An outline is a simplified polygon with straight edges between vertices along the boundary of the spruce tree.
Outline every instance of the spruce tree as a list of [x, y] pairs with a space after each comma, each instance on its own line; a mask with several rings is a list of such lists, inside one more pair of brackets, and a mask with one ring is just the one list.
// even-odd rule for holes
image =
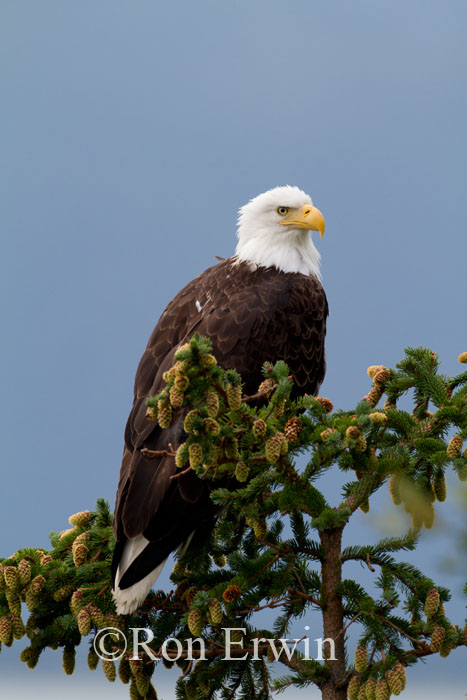
[[[367, 394], [352, 410], [335, 410], [328, 398], [303, 396], [291, 400], [292, 380], [284, 362], [263, 366], [264, 379], [254, 396], [243, 396], [240, 374], [218, 367], [207, 339], [196, 336], [176, 354], [176, 363], [165, 375], [166, 386], [159, 395], [148, 399], [148, 420], [157, 420], [162, 429], [169, 426], [178, 408], [186, 408], [185, 441], [173, 454], [178, 470], [174, 478], [191, 469], [208, 483], [219, 514], [210, 537], [201, 548], [180, 558], [171, 575], [171, 591], [153, 590], [135, 615], [117, 616], [111, 599], [110, 562], [113, 549], [112, 516], [106, 503], [100, 499], [95, 509], [70, 516], [71, 528], [52, 534], [50, 551], [24, 548], [0, 563], [0, 643], [10, 647], [18, 639], [30, 639], [19, 658], [34, 669], [44, 648], [62, 649], [64, 672], [74, 673], [76, 645], [90, 634], [89, 668], [101, 667], [108, 680], [128, 683], [131, 698], [157, 698], [152, 676], [156, 665], [179, 666], [182, 673], [176, 687], [177, 698], [270, 698], [273, 690], [317, 685], [325, 700], [381, 699], [402, 693], [412, 665], [437, 653], [445, 658], [455, 647], [467, 644], [467, 626], [452, 624], [444, 612], [450, 593], [399, 556], [416, 548], [421, 530], [433, 527], [438, 503], [447, 499], [445, 472], [453, 469], [461, 481], [467, 481], [467, 370], [451, 378], [440, 374], [438, 357], [427, 348], [406, 349], [404, 358], [393, 370], [379, 365], [368, 368], [371, 385]], [[383, 539], [376, 544], [342, 547], [342, 533], [358, 509], [367, 514], [376, 491], [388, 487], [395, 506], [410, 513], [411, 527], [403, 536]], [[130, 649], [117, 662], [100, 659], [92, 645], [97, 631], [113, 626], [131, 640], [131, 628], [148, 628], [154, 635], [141, 659], [132, 659]], [[284, 644], [294, 623], [312, 610], [321, 613], [323, 640], [323, 659], [307, 658], [302, 645]], [[320, 475], [338, 469], [349, 477], [340, 494], [323, 494], [316, 484]], [[366, 563], [367, 585], [344, 576], [347, 562]], [[205, 644], [205, 659], [197, 660], [199, 644], [193, 644], [193, 661], [183, 640], [200, 636]], [[269, 629], [260, 628], [255, 613], [266, 609], [274, 619]], [[358, 625], [360, 633], [357, 648], [349, 649], [347, 630]], [[404, 394], [413, 399], [412, 412], [399, 407]], [[231, 659], [226, 661], [226, 628], [231, 630]], [[274, 661], [286, 668], [283, 676], [270, 672]], [[183, 641], [181, 656], [174, 642], [161, 646], [169, 637]], [[119, 656], [123, 636], [114, 636], [113, 649]], [[30, 615], [22, 621], [21, 601], [26, 603]], [[467, 364], [467, 352], [458, 359]]]

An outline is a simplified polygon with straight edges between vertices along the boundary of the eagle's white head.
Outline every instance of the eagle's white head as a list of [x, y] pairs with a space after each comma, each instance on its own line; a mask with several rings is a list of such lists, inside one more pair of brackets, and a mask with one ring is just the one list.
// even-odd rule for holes
[[274, 267], [284, 272], [293, 272], [320, 277], [320, 255], [313, 243], [309, 230], [317, 230], [323, 236], [325, 224], [321, 212], [313, 206], [311, 197], [295, 186], [280, 186], [272, 189], [253, 198], [239, 210], [238, 221], [236, 257], [240, 261], [248, 261], [259, 266]]

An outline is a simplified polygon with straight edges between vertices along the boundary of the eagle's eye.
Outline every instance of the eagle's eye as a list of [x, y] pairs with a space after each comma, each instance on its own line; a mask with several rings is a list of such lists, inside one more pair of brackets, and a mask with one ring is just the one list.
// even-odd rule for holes
[[289, 209], [286, 207], [281, 206], [277, 208], [277, 212], [280, 216], [284, 216], [288, 213]]

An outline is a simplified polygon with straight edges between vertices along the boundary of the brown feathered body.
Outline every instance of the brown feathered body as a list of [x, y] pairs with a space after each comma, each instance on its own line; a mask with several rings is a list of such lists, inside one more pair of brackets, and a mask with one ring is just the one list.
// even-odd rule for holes
[[[262, 378], [261, 369], [264, 362], [282, 360], [288, 364], [298, 393], [316, 394], [325, 374], [324, 344], [328, 307], [324, 291], [317, 277], [296, 273], [288, 273], [229, 258], [208, 269], [182, 289], [165, 309], [150, 338], [137, 370], [133, 406], [126, 425], [124, 450], [116, 502], [114, 530], [117, 542], [113, 570], [119, 589], [124, 590], [146, 577], [195, 531], [199, 536], [212, 525], [213, 509], [207, 486], [191, 472], [176, 480], [169, 479], [177, 470], [172, 457], [148, 458], [140, 449], [165, 450], [170, 442], [175, 449], [183, 440], [183, 413], [181, 409], [169, 429], [163, 430], [146, 418], [145, 398], [159, 393], [163, 385], [162, 374], [174, 364], [174, 353], [196, 333], [209, 337], [218, 363], [225, 369], [234, 368], [242, 375], [245, 394], [255, 393]], [[145, 537], [143, 550], [126, 562], [126, 571], [117, 571], [125, 543], [141, 536]]]

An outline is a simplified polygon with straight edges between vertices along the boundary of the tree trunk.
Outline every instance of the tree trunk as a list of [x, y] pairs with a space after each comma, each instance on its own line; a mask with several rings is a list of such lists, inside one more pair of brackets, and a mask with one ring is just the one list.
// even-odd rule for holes
[[[341, 554], [342, 528], [325, 530], [319, 533], [325, 557], [322, 566], [322, 596], [324, 603], [322, 614], [323, 620], [324, 638], [334, 640], [336, 661], [326, 659], [325, 663], [330, 672], [330, 678], [321, 688], [323, 700], [346, 700], [346, 689], [344, 681], [346, 673], [345, 648], [343, 629], [344, 618], [342, 601], [339, 591], [342, 571]], [[328, 656], [330, 645], [325, 643], [323, 656]]]

